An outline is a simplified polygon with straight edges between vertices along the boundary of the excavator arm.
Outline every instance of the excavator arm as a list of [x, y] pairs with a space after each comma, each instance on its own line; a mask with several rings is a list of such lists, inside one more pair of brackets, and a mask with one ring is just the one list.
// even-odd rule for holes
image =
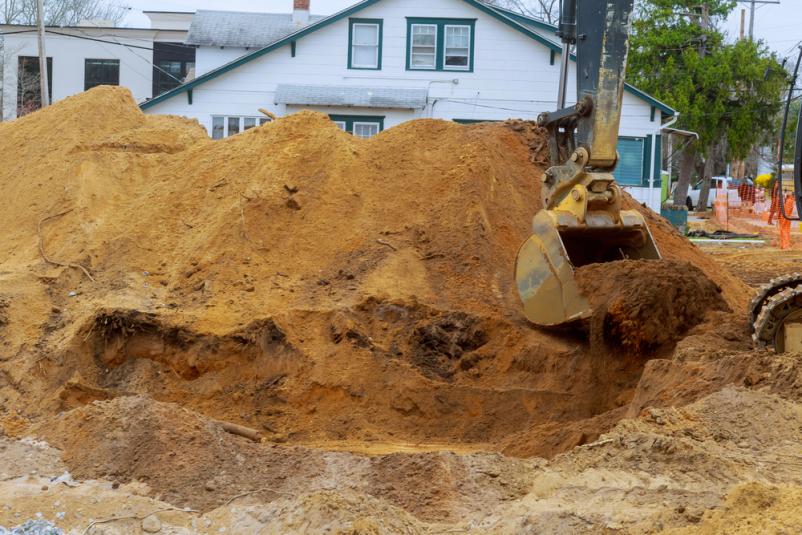
[[[628, 48], [630, 19], [634, 0], [563, 0], [558, 34], [563, 42], [557, 111], [541, 114], [537, 122], [548, 131], [551, 164], [542, 178], [541, 191], [543, 209], [535, 215], [532, 225], [533, 234], [520, 248], [516, 262], [516, 281], [526, 317], [532, 322], [543, 325], [556, 325], [589, 317], [592, 312], [587, 296], [583, 295], [574, 278], [574, 269], [587, 264], [625, 259], [659, 259], [660, 255], [642, 216], [638, 212], [622, 210], [622, 194], [613, 175], [618, 159], [616, 150], [621, 113]], [[576, 105], [565, 107], [571, 46], [576, 47]]]

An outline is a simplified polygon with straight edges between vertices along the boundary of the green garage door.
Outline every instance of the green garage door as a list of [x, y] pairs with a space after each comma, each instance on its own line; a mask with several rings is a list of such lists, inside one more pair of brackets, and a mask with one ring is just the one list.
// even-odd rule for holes
[[622, 185], [639, 186], [643, 185], [644, 155], [644, 138], [625, 138], [621, 137], [618, 141], [617, 148], [620, 158], [617, 166], [614, 175], [618, 183]]

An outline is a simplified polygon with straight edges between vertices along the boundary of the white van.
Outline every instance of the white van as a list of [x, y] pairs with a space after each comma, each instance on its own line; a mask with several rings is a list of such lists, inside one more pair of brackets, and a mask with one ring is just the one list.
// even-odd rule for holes
[[[749, 185], [753, 185], [752, 179], [735, 179], [731, 177], [718, 176], [712, 177], [707, 202], [707, 208], [711, 208], [719, 190], [726, 189], [729, 202], [729, 206], [734, 207], [740, 206], [741, 200], [737, 188], [745, 182]], [[701, 184], [700, 180], [689, 189], [685, 203], [689, 210], [693, 210], [697, 206], [699, 199]]]

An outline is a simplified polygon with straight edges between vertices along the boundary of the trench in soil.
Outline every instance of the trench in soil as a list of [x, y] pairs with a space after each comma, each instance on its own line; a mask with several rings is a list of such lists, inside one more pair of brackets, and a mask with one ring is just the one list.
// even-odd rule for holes
[[536, 330], [525, 324], [436, 310], [414, 303], [369, 299], [354, 307], [331, 311], [294, 311], [255, 321], [237, 331], [219, 337], [165, 324], [159, 317], [131, 310], [102, 310], [86, 323], [70, 345], [64, 368], [51, 380], [62, 409], [128, 394], [145, 394], [159, 401], [175, 402], [210, 417], [256, 428], [271, 442], [333, 445], [339, 441], [371, 443], [426, 444], [504, 451], [523, 432], [529, 432], [527, 454], [552, 455], [596, 437], [594, 429], [555, 441], [565, 430], [554, 423], [580, 423], [628, 404], [646, 361], [641, 357], [590, 350], [583, 341]]

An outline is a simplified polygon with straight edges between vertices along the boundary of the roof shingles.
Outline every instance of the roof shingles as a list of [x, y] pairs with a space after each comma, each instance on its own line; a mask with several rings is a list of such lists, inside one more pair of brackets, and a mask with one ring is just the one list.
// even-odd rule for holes
[[336, 106], [401, 109], [424, 109], [427, 101], [427, 88], [360, 87], [356, 86], [341, 86], [278, 84], [275, 100], [276, 104], [305, 105]]
[[[303, 27], [293, 23], [291, 14], [258, 13], [208, 10], [198, 10], [194, 16], [186, 40], [186, 44], [202, 46], [259, 48], [281, 39]], [[313, 23], [321, 19], [321, 16], [311, 15], [308, 23]]]

